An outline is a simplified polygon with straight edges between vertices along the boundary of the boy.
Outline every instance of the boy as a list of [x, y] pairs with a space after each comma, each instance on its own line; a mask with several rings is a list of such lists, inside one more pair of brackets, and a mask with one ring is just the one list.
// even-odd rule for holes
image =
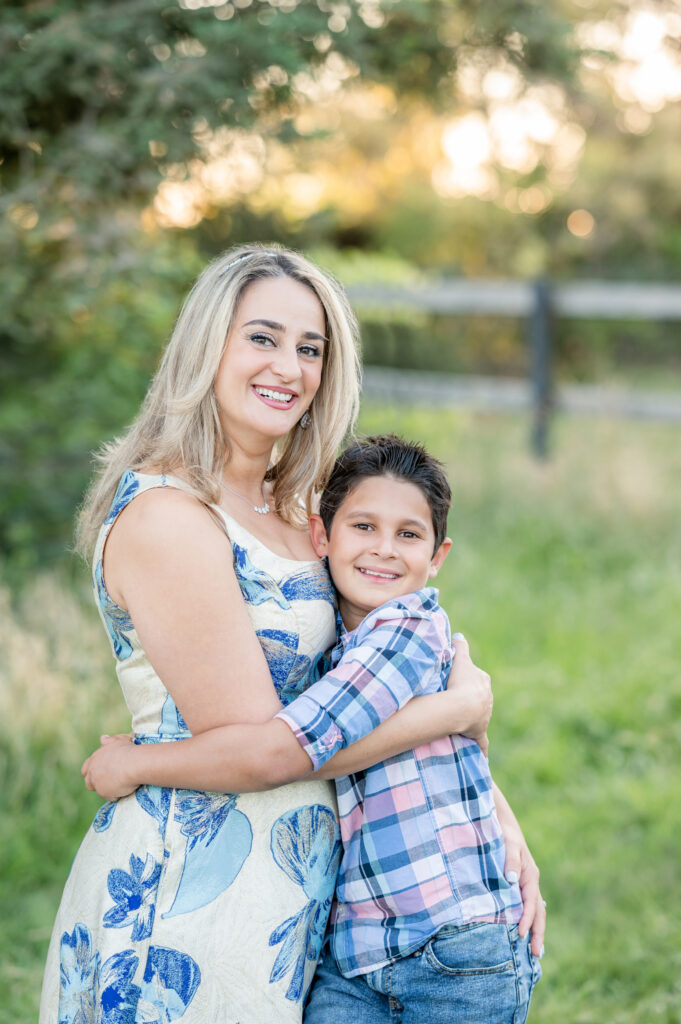
[[[532, 988], [542, 972], [516, 927], [523, 911], [518, 887], [504, 879], [504, 844], [495, 812], [489, 768], [480, 746], [473, 739], [455, 736], [427, 743], [336, 781], [343, 845], [328, 950], [315, 976], [305, 1017], [307, 1024], [332, 1024], [351, 1012], [356, 1024], [397, 1021], [489, 1023], [526, 1020]], [[452, 544], [445, 534], [451, 494], [442, 466], [421, 448], [389, 435], [355, 443], [339, 457], [309, 527], [315, 552], [326, 557], [338, 593], [340, 640], [331, 655], [331, 670], [264, 725], [227, 727], [213, 775], [191, 776], [178, 764], [183, 752], [175, 751], [175, 771], [138, 761], [147, 755], [143, 748], [134, 748], [138, 762], [128, 776], [132, 788], [141, 782], [237, 790], [288, 782], [324, 765], [337, 751], [363, 737], [414, 696], [444, 689], [452, 658], [449, 622], [427, 581], [438, 572]]]

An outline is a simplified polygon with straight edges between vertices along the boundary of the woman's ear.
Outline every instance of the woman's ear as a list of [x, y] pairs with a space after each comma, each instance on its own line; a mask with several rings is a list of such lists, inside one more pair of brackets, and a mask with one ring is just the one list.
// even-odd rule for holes
[[445, 538], [445, 539], [436, 551], [431, 561], [427, 577], [432, 578], [436, 576], [451, 548], [452, 544], [451, 538]]
[[317, 556], [321, 558], [327, 554], [328, 542], [326, 531], [320, 515], [316, 514], [312, 514], [309, 519], [308, 523], [311, 542]]

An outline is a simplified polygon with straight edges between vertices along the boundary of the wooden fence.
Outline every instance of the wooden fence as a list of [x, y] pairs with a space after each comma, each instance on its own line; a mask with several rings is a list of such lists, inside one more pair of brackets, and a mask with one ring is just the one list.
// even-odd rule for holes
[[365, 388], [382, 397], [415, 397], [421, 394], [429, 401], [445, 400], [504, 408], [532, 407], [531, 445], [538, 457], [547, 457], [550, 414], [557, 408], [577, 412], [600, 412], [677, 420], [681, 423], [681, 396], [671, 393], [625, 393], [606, 388], [579, 386], [556, 388], [552, 373], [555, 318], [681, 321], [681, 285], [578, 281], [555, 284], [543, 278], [530, 281], [450, 279], [418, 286], [354, 285], [347, 290], [356, 308], [369, 307], [385, 309], [412, 309], [438, 314], [522, 317], [526, 322], [530, 369], [527, 381], [451, 376], [373, 367], [365, 367]]

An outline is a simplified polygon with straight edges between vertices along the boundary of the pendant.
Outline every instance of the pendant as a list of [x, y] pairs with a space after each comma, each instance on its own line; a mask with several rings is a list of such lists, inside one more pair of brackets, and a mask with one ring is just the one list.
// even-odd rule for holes
[[270, 505], [266, 502], [263, 506], [253, 506], [254, 511], [259, 514], [264, 515], [270, 512]]

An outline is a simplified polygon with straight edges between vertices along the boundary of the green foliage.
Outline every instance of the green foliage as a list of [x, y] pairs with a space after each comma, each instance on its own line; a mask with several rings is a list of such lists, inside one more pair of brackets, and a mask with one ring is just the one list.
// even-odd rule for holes
[[3, 180], [15, 193], [13, 201], [39, 203], [46, 217], [54, 201], [92, 212], [112, 199], [148, 201], [167, 165], [184, 163], [202, 153], [207, 133], [223, 126], [297, 134], [292, 115], [301, 97], [301, 75], [311, 76], [336, 61], [368, 79], [387, 80], [399, 91], [431, 92], [454, 65], [454, 50], [439, 41], [442, 1], [382, 3], [380, 19], [369, 25], [362, 6], [309, 1], [277, 3], [264, 0], [203, 6], [154, 0], [82, 3], [62, 0], [52, 4], [5, 4], [0, 32], [0, 89], [4, 98], [0, 135]]
[[[524, 3], [505, 0], [483, 24], [472, 7], [436, 0], [383, 0], [355, 5], [326, 0], [242, 0], [213, 4], [190, 0], [56, 1], [52, 3], [4, 3], [0, 32], [0, 183], [0, 260], [3, 266], [3, 319], [0, 328], [0, 554], [12, 554], [15, 565], [25, 566], [58, 556], [69, 542], [71, 515], [87, 478], [87, 452], [123, 428], [133, 417], [187, 285], [206, 258], [235, 241], [264, 236], [287, 240], [286, 220], [243, 209], [211, 221], [197, 237], [140, 233], [140, 213], [152, 200], [161, 180], [184, 180], [196, 161], [207, 159], [216, 137], [226, 148], [234, 133], [249, 132], [290, 141], [298, 137], [298, 113], [313, 105], [318, 80], [384, 83], [400, 98], [447, 102], [459, 47], [469, 42], [519, 57], [514, 25]], [[336, 220], [320, 216], [300, 242], [327, 240]], [[532, 4], [535, 34], [555, 34], [555, 17]], [[549, 70], [533, 49], [527, 73]]]
[[[449, 530], [455, 544], [437, 581], [454, 627], [467, 635], [474, 658], [493, 674], [495, 709], [490, 731], [492, 771], [517, 813], [540, 867], [549, 916], [543, 979], [534, 996], [530, 1020], [542, 1024], [674, 1024], [678, 1018], [681, 935], [676, 810], [681, 799], [681, 682], [678, 671], [681, 649], [676, 610], [681, 602], [681, 492], [668, 484], [681, 473], [681, 453], [672, 427], [563, 421], [560, 425], [556, 459], [540, 467], [527, 456], [523, 419], [375, 406], [364, 408], [360, 425], [367, 433], [391, 429], [423, 442], [447, 463], [455, 498]], [[3, 651], [0, 694], [0, 814], [7, 824], [0, 847], [0, 985], [0, 1023], [23, 1024], [35, 1020], [41, 973], [53, 918], [71, 859], [99, 802], [83, 789], [78, 768], [101, 732], [126, 728], [126, 714], [116, 681], [108, 643], [82, 578], [76, 587], [51, 574], [27, 581], [10, 606], [7, 593], [0, 591], [0, 641]]]
[[134, 418], [158, 360], [163, 340], [169, 335], [182, 296], [201, 266], [194, 249], [169, 238], [144, 247], [141, 238], [135, 251], [122, 244], [114, 257], [56, 267], [52, 277], [39, 265], [18, 264], [8, 274], [22, 290], [29, 330], [1, 328], [0, 367], [0, 551], [13, 553], [16, 561], [25, 567], [56, 558], [70, 542], [72, 518], [90, 474], [89, 453], [117, 433]]

